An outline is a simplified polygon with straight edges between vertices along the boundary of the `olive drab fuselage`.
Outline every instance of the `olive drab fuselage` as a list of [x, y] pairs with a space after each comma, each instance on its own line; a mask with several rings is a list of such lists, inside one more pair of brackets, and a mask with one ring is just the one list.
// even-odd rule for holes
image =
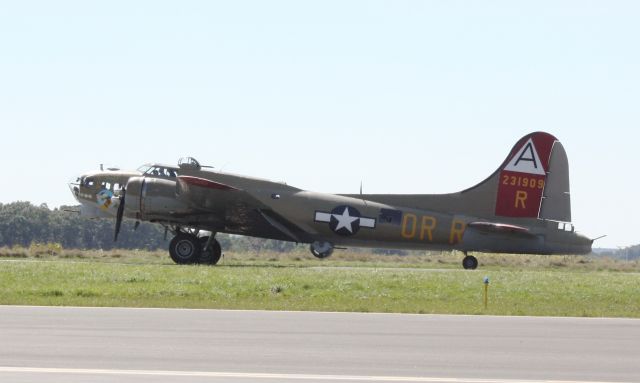
[[317, 247], [367, 247], [397, 249], [420, 249], [459, 250], [465, 252], [488, 252], [554, 254], [585, 254], [591, 251], [592, 240], [575, 232], [571, 220], [567, 157], [560, 142], [548, 133], [536, 132], [519, 140], [501, 166], [483, 182], [462, 192], [436, 195], [329, 194], [306, 191], [282, 183], [215, 171], [201, 166], [193, 159], [176, 166], [156, 164], [145, 166], [133, 172], [114, 170], [96, 172], [84, 175], [71, 185], [74, 195], [82, 206], [83, 215], [91, 217], [114, 217], [120, 209], [125, 218], [162, 224], [176, 232], [183, 228], [252, 236], [311, 244]]

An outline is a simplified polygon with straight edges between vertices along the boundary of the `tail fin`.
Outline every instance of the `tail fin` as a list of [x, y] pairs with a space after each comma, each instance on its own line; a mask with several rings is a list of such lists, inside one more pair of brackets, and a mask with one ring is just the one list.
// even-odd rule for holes
[[527, 135], [518, 141], [499, 170], [499, 174], [495, 210], [495, 216], [522, 218], [538, 218], [569, 222], [571, 218], [568, 161], [566, 153], [561, 143], [553, 135], [542, 132], [537, 132]]
[[497, 216], [514, 218], [555, 220], [565, 222], [571, 222], [568, 161], [563, 145], [552, 135], [542, 132], [534, 132], [520, 139], [516, 144], [500, 167], [486, 179], [478, 184], [461, 192], [446, 194], [416, 194], [404, 195], [400, 194], [386, 195], [346, 195], [351, 197], [369, 200], [391, 205], [435, 211], [451, 214], [459, 214], [491, 220]]

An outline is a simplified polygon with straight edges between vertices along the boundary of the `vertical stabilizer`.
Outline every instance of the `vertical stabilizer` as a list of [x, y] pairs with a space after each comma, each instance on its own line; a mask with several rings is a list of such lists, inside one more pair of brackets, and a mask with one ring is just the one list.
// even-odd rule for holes
[[569, 175], [568, 158], [565, 150], [560, 142], [556, 142], [553, 147], [548, 172], [546, 185], [542, 202], [539, 218], [544, 219], [566, 222], [571, 222], [570, 186], [569, 181]]
[[508, 157], [500, 172], [497, 195], [495, 216], [522, 218], [534, 218], [570, 222], [571, 217], [568, 159], [562, 144], [552, 135], [542, 132], [536, 132], [525, 137], [518, 142]]
[[452, 214], [461, 214], [489, 220], [499, 217], [514, 219], [544, 219], [571, 222], [568, 162], [566, 152], [557, 138], [547, 132], [533, 132], [518, 140], [498, 169], [483, 181], [472, 187], [457, 193], [434, 195], [347, 195], [354, 197], [397, 206], [404, 206]]
[[516, 144], [501, 169], [498, 184], [495, 214], [497, 216], [520, 218], [538, 218], [547, 181], [547, 174], [550, 168], [550, 159], [554, 144], [558, 142], [554, 136], [543, 132], [536, 132], [525, 137]]

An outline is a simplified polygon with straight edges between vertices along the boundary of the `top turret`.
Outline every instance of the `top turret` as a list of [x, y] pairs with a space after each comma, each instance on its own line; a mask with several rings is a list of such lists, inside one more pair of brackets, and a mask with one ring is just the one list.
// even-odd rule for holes
[[195, 158], [191, 157], [184, 157], [179, 159], [178, 165], [180, 169], [189, 169], [198, 170], [202, 169], [200, 164]]

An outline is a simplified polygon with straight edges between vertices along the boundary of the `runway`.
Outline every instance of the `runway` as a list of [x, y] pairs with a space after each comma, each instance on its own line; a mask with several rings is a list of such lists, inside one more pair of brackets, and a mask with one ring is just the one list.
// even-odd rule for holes
[[238, 382], [395, 382], [497, 383], [558, 381], [569, 382], [640, 382], [640, 320], [464, 316], [197, 310], [151, 309], [27, 307], [0, 306], [0, 382]]

